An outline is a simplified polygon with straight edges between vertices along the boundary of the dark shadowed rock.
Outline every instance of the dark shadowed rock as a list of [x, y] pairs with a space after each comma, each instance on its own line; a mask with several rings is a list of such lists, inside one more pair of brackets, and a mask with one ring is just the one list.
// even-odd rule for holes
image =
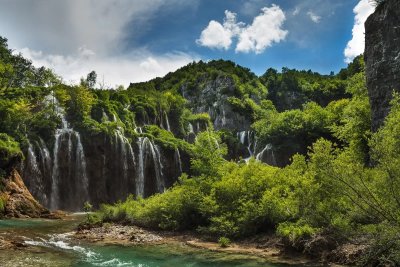
[[388, 0], [377, 7], [376, 11], [368, 19], [365, 24], [365, 37], [366, 39], [365, 54], [367, 85], [370, 98], [372, 117], [372, 130], [375, 131], [381, 126], [390, 109], [390, 102], [393, 91], [400, 92], [400, 1], [396, 0]]

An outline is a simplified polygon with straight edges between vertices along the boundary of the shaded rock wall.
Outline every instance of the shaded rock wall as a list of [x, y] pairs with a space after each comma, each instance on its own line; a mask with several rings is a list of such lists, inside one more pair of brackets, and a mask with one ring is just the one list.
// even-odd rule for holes
[[[121, 200], [125, 200], [128, 195], [141, 193], [144, 198], [156, 193], [161, 192], [175, 183], [183, 171], [188, 172], [189, 168], [189, 156], [182, 151], [163, 148], [149, 140], [147, 144], [143, 146], [140, 153], [140, 138], [130, 141], [121, 135], [111, 136], [103, 134], [91, 135], [81, 134], [82, 143], [85, 161], [85, 170], [80, 170], [81, 166], [69, 149], [75, 150], [68, 142], [63, 143], [58, 156], [59, 163], [57, 173], [59, 173], [57, 188], [54, 188], [54, 153], [39, 153], [44, 149], [39, 142], [35, 142], [30, 151], [26, 152], [27, 156], [23, 168], [23, 177], [29, 189], [37, 200], [46, 207], [53, 209], [59, 209], [71, 211], [81, 211], [84, 201], [88, 201], [96, 207], [103, 203], [113, 203]], [[79, 171], [84, 171], [88, 181], [87, 192], [81, 190], [85, 183], [82, 179], [83, 175], [76, 175]], [[143, 188], [139, 190], [140, 183], [139, 179], [143, 179]], [[49, 161], [50, 167], [41, 163]], [[55, 199], [55, 193], [57, 200], [56, 205], [51, 201]], [[44, 159], [45, 155], [50, 155], [51, 159]], [[155, 149], [159, 157], [154, 158]]]
[[367, 84], [370, 100], [372, 116], [372, 130], [375, 131], [381, 126], [390, 109], [390, 103], [393, 91], [400, 92], [400, 1], [396, 0], [388, 0], [378, 6], [376, 10], [367, 20], [365, 24], [365, 56]]

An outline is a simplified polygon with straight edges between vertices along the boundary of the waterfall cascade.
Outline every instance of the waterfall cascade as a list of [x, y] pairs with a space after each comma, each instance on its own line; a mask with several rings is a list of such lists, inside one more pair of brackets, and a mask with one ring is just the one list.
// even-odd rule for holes
[[[54, 210], [62, 208], [73, 209], [80, 205], [82, 206], [84, 202], [89, 200], [88, 188], [89, 184], [86, 168], [86, 161], [80, 135], [79, 133], [69, 126], [65, 116], [65, 112], [55, 97], [50, 96], [45, 99], [53, 104], [55, 113], [61, 118], [62, 126], [56, 130], [54, 147], [53, 152], [53, 165], [51, 177], [51, 190], [49, 207]], [[65, 190], [70, 190], [75, 193], [74, 195], [65, 193]], [[62, 194], [66, 196], [61, 203], [60, 199]]]
[[237, 136], [239, 140], [242, 145], [246, 146], [246, 147], [248, 151], [248, 157], [244, 159], [247, 162], [251, 157], [255, 157], [256, 160], [265, 162], [271, 165], [272, 165], [276, 166], [277, 164], [272, 144], [267, 144], [262, 150], [257, 153], [257, 137], [256, 137], [254, 132], [252, 131], [242, 131], [237, 133]]
[[[169, 186], [182, 174], [183, 165], [181, 157], [181, 153], [178, 149], [172, 150], [162, 150], [139, 126], [134, 129], [138, 136], [132, 141], [126, 137], [123, 128], [116, 128], [111, 136], [102, 133], [83, 138], [80, 133], [71, 127], [68, 121], [64, 110], [55, 97], [51, 95], [45, 98], [44, 104], [51, 106], [61, 121], [59, 128], [55, 130], [53, 139], [44, 141], [38, 136], [33, 137], [26, 151], [26, 159], [24, 163], [24, 177], [26, 184], [35, 198], [45, 206], [53, 210], [58, 209], [73, 211], [81, 210], [85, 201], [89, 201], [96, 205], [125, 199], [129, 194], [133, 193], [138, 196], [147, 197], [155, 193], [162, 192]], [[117, 116], [103, 112], [101, 122], [119, 121]], [[170, 130], [170, 126], [166, 112], [163, 117], [166, 130]], [[170, 153], [170, 157], [166, 157], [163, 153]]]
[[179, 149], [177, 148], [176, 147], [174, 155], [174, 159], [176, 163], [177, 167], [179, 171], [179, 175], [181, 175], [183, 172], [182, 166], [182, 162]]
[[155, 175], [156, 181], [156, 189], [158, 192], [162, 192], [165, 190], [165, 186], [163, 174], [163, 168], [160, 151], [157, 145], [156, 145], [147, 137], [139, 137], [137, 143], [139, 149], [138, 166], [137, 170], [136, 191], [136, 195], [143, 197], [145, 196], [145, 182], [146, 172], [148, 171], [149, 167], [153, 167], [153, 171]]

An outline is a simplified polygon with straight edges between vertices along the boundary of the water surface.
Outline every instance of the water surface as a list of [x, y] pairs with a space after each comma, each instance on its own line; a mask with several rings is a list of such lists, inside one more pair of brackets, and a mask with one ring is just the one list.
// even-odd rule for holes
[[286, 266], [268, 263], [265, 259], [257, 257], [210, 251], [192, 248], [185, 245], [154, 245], [132, 246], [100, 245], [72, 239], [73, 230], [79, 222], [79, 217], [71, 216], [66, 220], [59, 221], [38, 219], [20, 220], [0, 220], [0, 236], [23, 242], [27, 247], [14, 250], [0, 250], [0, 266], [9, 267], [24, 266], [66, 266], [79, 267], [106, 266], [147, 267], [181, 266], [200, 267], [217, 266], [226, 267], [231, 266], [254, 267], [262, 266], [273, 267]]

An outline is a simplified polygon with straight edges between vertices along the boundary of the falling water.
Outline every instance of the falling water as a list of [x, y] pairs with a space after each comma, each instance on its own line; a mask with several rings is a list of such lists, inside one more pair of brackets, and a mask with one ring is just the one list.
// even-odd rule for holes
[[167, 130], [171, 132], [171, 130], [169, 122], [168, 116], [166, 112], [164, 112], [165, 116], [165, 118], [167, 126]]
[[163, 171], [162, 173], [163, 166], [161, 160], [161, 155], [158, 146], [154, 145], [150, 139], [146, 137], [139, 137], [137, 143], [139, 148], [138, 163], [136, 185], [136, 195], [144, 197], [144, 190], [145, 170], [148, 163], [147, 161], [147, 157], [149, 154], [152, 158], [152, 163], [153, 163], [156, 180], [156, 184], [158, 192], [164, 192], [165, 188], [163, 177]]
[[180, 176], [183, 172], [182, 167], [182, 163], [179, 149], [177, 148], [175, 149], [175, 153], [174, 155], [175, 161], [179, 170], [179, 174]]
[[[77, 184], [77, 188], [81, 188], [83, 190], [81, 190], [83, 194], [81, 196], [89, 197], [88, 196], [88, 191], [89, 183], [87, 175], [86, 167], [86, 163], [83, 146], [82, 145], [80, 135], [78, 132], [74, 132], [77, 140], [76, 149], [76, 164], [77, 168], [75, 169], [76, 173], [75, 172], [75, 177], [79, 177], [79, 175], [82, 175], [82, 184]], [[86, 200], [88, 199], [83, 199]]]
[[188, 124], [189, 132], [190, 133], [194, 133], [193, 125], [190, 123]]
[[41, 157], [42, 165], [46, 173], [49, 173], [51, 168], [51, 157], [50, 152], [42, 138], [39, 139], [40, 143], [38, 145], [40, 149], [40, 153]]
[[139, 137], [137, 142], [139, 149], [138, 161], [137, 177], [135, 186], [136, 188], [136, 195], [139, 196], [143, 197], [144, 195], [144, 156], [143, 147], [144, 143], [143, 142], [144, 138], [143, 137]]
[[48, 204], [49, 199], [48, 198], [47, 193], [44, 189], [45, 184], [43, 184], [45, 176], [46, 177], [50, 177], [51, 175], [51, 163], [52, 165], [50, 152], [48, 149], [44, 141], [40, 138], [38, 143], [36, 144], [39, 148], [41, 162], [42, 170], [42, 178], [43, 180], [41, 181], [42, 187], [43, 188], [39, 194], [38, 200], [45, 205], [48, 206], [49, 202]]
[[118, 130], [115, 131], [115, 150], [121, 158], [121, 160], [123, 168], [123, 174], [124, 182], [128, 184], [128, 176], [129, 162], [132, 162], [133, 166], [135, 163], [135, 158], [132, 146], [130, 142], [124, 135], [122, 131], [118, 129]]
[[243, 160], [247, 161], [254, 155], [256, 148], [257, 139], [252, 136], [254, 135], [252, 131], [240, 131], [242, 132], [238, 132], [237, 135], [239, 140], [242, 145], [246, 146], [247, 150], [248, 150], [249, 156]]
[[267, 153], [267, 157], [265, 161], [267, 163], [271, 165], [275, 165], [276, 166], [277, 164], [273, 149], [272, 145], [271, 144], [267, 144], [263, 150], [259, 153], [256, 156], [256, 160], [261, 161], [264, 159], [264, 154]]
[[41, 175], [41, 173], [38, 164], [35, 152], [34, 151], [33, 147], [31, 143], [29, 143], [28, 150], [28, 161], [30, 166], [32, 170], [35, 174]]
[[[84, 152], [79, 133], [70, 128], [66, 119], [64, 110], [53, 96], [51, 100], [54, 105], [56, 114], [61, 118], [62, 123], [62, 127], [56, 130], [55, 137], [55, 141], [53, 153], [53, 165], [51, 179], [51, 187], [50, 208], [54, 210], [60, 208], [60, 190], [61, 176], [65, 175], [65, 173], [61, 173], [60, 161], [68, 160], [67, 171], [68, 178], [75, 182], [74, 188], [70, 188], [77, 196], [78, 204], [75, 199], [72, 201], [78, 205], [82, 205], [84, 201], [88, 200], [88, 180], [86, 168], [86, 164]], [[80, 209], [75, 204], [67, 203], [66, 205], [70, 208]], [[67, 154], [63, 153], [63, 147], [65, 143], [67, 139]], [[74, 156], [75, 162], [71, 162]]]

